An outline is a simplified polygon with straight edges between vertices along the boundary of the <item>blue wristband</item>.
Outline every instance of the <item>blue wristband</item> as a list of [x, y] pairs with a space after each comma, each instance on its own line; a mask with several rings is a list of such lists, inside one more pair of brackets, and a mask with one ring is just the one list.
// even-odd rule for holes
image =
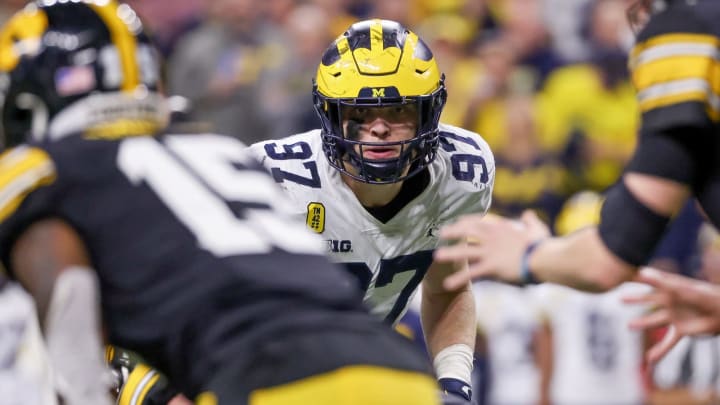
[[520, 280], [523, 285], [529, 285], [538, 284], [541, 282], [533, 275], [529, 265], [529, 257], [539, 244], [543, 240], [538, 240], [533, 242], [527, 246], [524, 252], [521, 260], [520, 273]]

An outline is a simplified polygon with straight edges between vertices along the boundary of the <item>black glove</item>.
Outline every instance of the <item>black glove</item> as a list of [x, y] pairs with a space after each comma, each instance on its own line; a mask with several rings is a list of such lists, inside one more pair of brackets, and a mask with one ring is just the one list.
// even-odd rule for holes
[[[143, 363], [141, 358], [132, 352], [115, 347], [109, 346], [106, 350], [106, 360], [116, 379], [116, 387], [114, 393], [117, 398], [117, 405], [124, 405], [135, 404], [142, 405], [165, 405], [179, 392], [172, 387], [164, 376]], [[147, 378], [147, 385], [142, 384]]]

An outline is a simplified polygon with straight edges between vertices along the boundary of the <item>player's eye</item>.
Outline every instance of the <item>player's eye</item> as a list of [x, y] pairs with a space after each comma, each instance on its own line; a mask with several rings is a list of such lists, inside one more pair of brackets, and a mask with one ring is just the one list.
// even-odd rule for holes
[[349, 111], [348, 116], [349, 119], [356, 120], [361, 120], [367, 117], [369, 111], [368, 108], [362, 107], [356, 107]]

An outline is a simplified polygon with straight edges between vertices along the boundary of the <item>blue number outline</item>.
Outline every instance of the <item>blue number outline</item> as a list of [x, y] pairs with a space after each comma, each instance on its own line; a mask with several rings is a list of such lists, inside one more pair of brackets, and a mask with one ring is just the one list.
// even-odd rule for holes
[[[403, 255], [388, 259], [382, 259], [380, 263], [380, 269], [375, 284], [375, 288], [379, 288], [391, 283], [397, 274], [412, 271], [415, 273], [402, 289], [391, 310], [385, 318], [385, 321], [392, 323], [398, 319], [403, 309], [407, 306], [409, 299], [424, 277], [433, 261], [433, 250], [426, 250], [413, 253], [407, 255]], [[372, 271], [368, 265], [364, 262], [351, 262], [349, 263], [342, 263], [349, 272], [358, 278], [359, 284], [363, 291], [367, 291], [372, 277]]]
[[[489, 175], [486, 161], [482, 156], [473, 154], [453, 153], [451, 157], [452, 173], [456, 180], [471, 182], [475, 179], [475, 165], [479, 166], [483, 169], [479, 180], [484, 184], [489, 181]], [[457, 148], [447, 139], [451, 139], [471, 146], [476, 150], [481, 151], [482, 149], [475, 140], [470, 137], [463, 136], [442, 130], [439, 137], [441, 147], [447, 152], [456, 152]], [[467, 163], [467, 169], [462, 171], [461, 163]]]
[[[295, 143], [282, 145], [283, 152], [276, 152], [278, 144], [274, 142], [263, 145], [266, 154], [270, 159], [277, 160], [284, 160], [307, 159], [312, 156], [312, 151], [308, 142], [300, 141]], [[315, 188], [321, 188], [321, 183], [316, 162], [314, 161], [303, 162], [303, 166], [310, 172], [310, 176], [308, 177], [286, 171], [276, 167], [271, 167], [271, 172], [274, 179], [277, 183], [281, 183], [286, 180], [310, 187]], [[299, 152], [295, 149], [299, 147]]]

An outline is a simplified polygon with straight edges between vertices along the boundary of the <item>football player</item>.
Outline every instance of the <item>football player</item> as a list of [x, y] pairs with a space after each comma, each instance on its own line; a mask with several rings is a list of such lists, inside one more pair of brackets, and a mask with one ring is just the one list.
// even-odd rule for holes
[[547, 384], [543, 379], [547, 374], [552, 354], [551, 339], [548, 326], [541, 314], [539, 304], [535, 298], [534, 289], [539, 287], [524, 288], [488, 280], [482, 280], [472, 284], [476, 302], [478, 337], [476, 350], [483, 358], [487, 358], [487, 386], [486, 403], [492, 405], [537, 404], [547, 404]]
[[475, 333], [473, 296], [468, 283], [453, 291], [443, 290], [442, 281], [448, 274], [466, 271], [465, 266], [433, 263], [432, 254], [439, 244], [437, 229], [466, 213], [484, 213], [489, 208], [495, 171], [493, 156], [486, 142], [476, 133], [438, 123], [446, 98], [444, 78], [430, 49], [415, 33], [394, 21], [373, 19], [355, 23], [332, 43], [323, 55], [314, 82], [313, 97], [321, 128], [282, 139], [256, 143], [250, 147], [284, 189], [298, 216], [306, 220], [308, 226], [326, 240], [330, 256], [356, 276], [372, 312], [392, 324], [400, 318], [417, 289], [422, 284], [421, 316], [427, 344], [438, 377], [445, 390], [470, 401], [470, 380]]
[[583, 292], [546, 282], [536, 288], [535, 297], [552, 330], [552, 366], [549, 377], [549, 403], [561, 405], [606, 404], [647, 404], [643, 378], [643, 357], [646, 341], [643, 333], [629, 329], [627, 323], [634, 317], [642, 313], [644, 308], [625, 305], [622, 301], [623, 294], [646, 292], [649, 286], [638, 283], [626, 283], [606, 293], [598, 294]]
[[[720, 63], [716, 56], [720, 47], [720, 27], [716, 22], [720, 15], [720, 2], [713, 0], [669, 0], [665, 1], [642, 1], [638, 9], [648, 11], [649, 19], [637, 36], [637, 42], [630, 56], [630, 65], [642, 116], [641, 130], [636, 151], [620, 181], [608, 192], [598, 227], [590, 227], [561, 238], [549, 238], [546, 226], [531, 215], [524, 217], [524, 226], [515, 221], [498, 217], [469, 216], [442, 230], [442, 238], [452, 240], [471, 238], [478, 243], [471, 246], [457, 245], [438, 250], [435, 257], [439, 262], [470, 261], [470, 273], [456, 273], [445, 281], [449, 289], [465, 285], [469, 277], [497, 277], [507, 281], [526, 282], [549, 281], [584, 290], [605, 291], [633, 278], [638, 267], [647, 261], [661, 237], [670, 218], [692, 197], [696, 198], [714, 225], [720, 225], [720, 109], [717, 73]], [[720, 332], [720, 309], [713, 303], [717, 320], [703, 326], [709, 331]], [[720, 289], [707, 294], [714, 303], [720, 302]], [[707, 314], [707, 308], [697, 307], [701, 302], [687, 302], [698, 309], [698, 317]], [[651, 354], [660, 355], [669, 348], [669, 344]]]
[[[541, 284], [533, 289], [536, 302], [552, 330], [552, 365], [547, 379], [550, 383], [550, 403], [559, 405], [606, 404], [640, 404], [647, 403], [643, 377], [643, 354], [649, 340], [644, 333], [631, 330], [626, 326], [630, 320], [646, 311], [645, 307], [624, 305], [621, 298], [626, 294], [639, 294], [651, 290], [647, 285], [629, 282], [603, 294], [592, 294], [549, 283]], [[554, 225], [559, 235], [563, 235], [597, 223], [600, 216], [602, 198], [600, 194], [592, 191], [584, 191], [574, 194], [564, 205]]]
[[[65, 356], [57, 369], [77, 392], [104, 386], [96, 366], [102, 362], [100, 323], [109, 342], [133, 350], [166, 375], [175, 387], [198, 404], [438, 404], [437, 389], [427, 361], [400, 337], [364, 310], [360, 292], [350, 277], [323, 258], [320, 240], [301, 224], [289, 221], [277, 185], [245, 152], [245, 146], [233, 138], [214, 134], [164, 134], [167, 113], [160, 87], [158, 57], [133, 9], [110, 0], [36, 1], [17, 14], [0, 33], [0, 71], [2, 75], [2, 136], [7, 149], [0, 157], [0, 258], [7, 269], [33, 294], [43, 325], [54, 325], [59, 338], [55, 350]], [[69, 403], [86, 405], [106, 402], [93, 398]]]

